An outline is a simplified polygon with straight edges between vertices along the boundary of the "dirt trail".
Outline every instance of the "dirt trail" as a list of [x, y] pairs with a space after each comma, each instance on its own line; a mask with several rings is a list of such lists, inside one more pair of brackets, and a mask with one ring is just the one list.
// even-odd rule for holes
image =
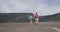
[[60, 23], [58, 22], [53, 23], [51, 22], [41, 22], [37, 25], [33, 25], [35, 24], [30, 25], [29, 23], [0, 23], [0, 32], [57, 32], [57, 30], [51, 28], [60, 28]]

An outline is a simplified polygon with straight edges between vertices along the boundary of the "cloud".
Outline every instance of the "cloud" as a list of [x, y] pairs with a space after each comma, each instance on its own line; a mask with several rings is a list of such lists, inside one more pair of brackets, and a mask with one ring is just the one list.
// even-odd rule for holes
[[4, 13], [13, 13], [11, 12], [15, 13], [16, 11], [16, 13], [25, 11], [28, 7], [28, 5], [26, 5], [17, 1], [13, 0], [9, 0], [11, 1], [7, 1], [7, 2], [2, 4], [1, 7], [2, 10], [6, 12], [1, 12]]
[[51, 15], [56, 13], [60, 13], [60, 3], [59, 5], [60, 1], [60, 0], [0, 0], [0, 13], [35, 13], [37, 11], [40, 16], [42, 16]]
[[43, 0], [43, 2], [49, 5], [54, 6], [59, 6], [60, 4], [60, 0]]
[[48, 5], [43, 3], [43, 4], [38, 5], [37, 9], [36, 10], [40, 16], [42, 16], [51, 15], [56, 13], [60, 13], [59, 9], [60, 11], [60, 6], [48, 6]]

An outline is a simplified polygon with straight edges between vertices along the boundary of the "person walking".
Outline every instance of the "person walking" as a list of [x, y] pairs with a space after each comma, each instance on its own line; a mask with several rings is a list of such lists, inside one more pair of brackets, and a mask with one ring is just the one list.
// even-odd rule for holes
[[34, 17], [35, 17], [35, 24], [38, 24], [39, 17], [37, 11]]
[[30, 24], [32, 24], [33, 18], [33, 16], [31, 14], [28, 18], [30, 22]]

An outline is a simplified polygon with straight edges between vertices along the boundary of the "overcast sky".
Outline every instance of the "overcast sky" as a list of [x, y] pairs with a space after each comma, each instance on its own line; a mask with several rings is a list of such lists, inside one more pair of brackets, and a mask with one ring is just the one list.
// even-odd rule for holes
[[0, 13], [32, 13], [39, 12], [37, 13], [41, 16], [51, 15], [56, 13], [60, 13], [60, 0], [0, 0]]

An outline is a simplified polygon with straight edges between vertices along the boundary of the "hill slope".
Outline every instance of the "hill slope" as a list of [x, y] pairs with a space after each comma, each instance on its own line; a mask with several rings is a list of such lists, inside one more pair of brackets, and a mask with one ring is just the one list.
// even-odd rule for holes
[[[34, 15], [31, 13], [0, 13], [0, 23], [8, 23], [21, 22], [29, 22], [29, 20], [27, 19], [29, 15]], [[45, 16], [40, 16], [39, 18], [39, 22], [48, 21], [60, 21], [60, 13], [57, 13], [57, 14]]]

